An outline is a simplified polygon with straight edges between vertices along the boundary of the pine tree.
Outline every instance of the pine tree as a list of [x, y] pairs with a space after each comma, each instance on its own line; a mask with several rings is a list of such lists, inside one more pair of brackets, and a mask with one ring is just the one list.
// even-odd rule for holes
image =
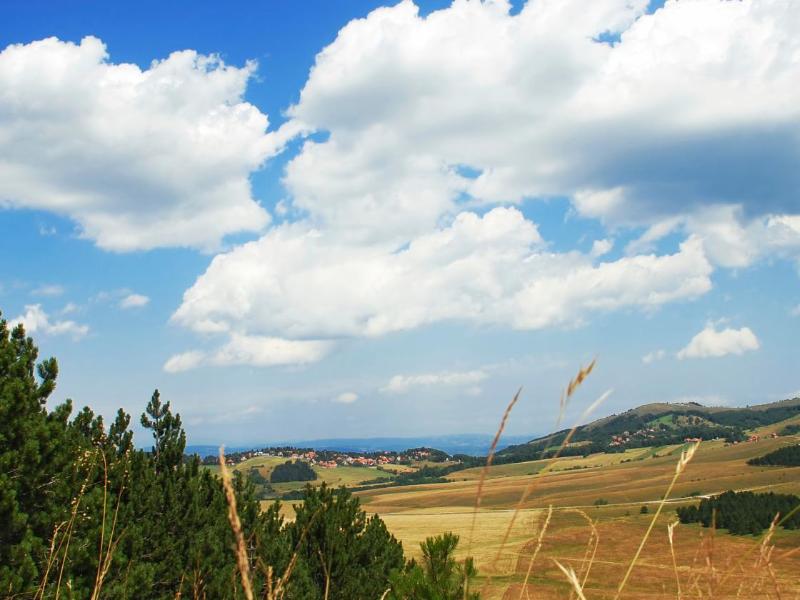
[[151, 430], [154, 438], [154, 444], [152, 450], [157, 470], [160, 472], [166, 470], [175, 470], [181, 464], [186, 443], [185, 434], [182, 428], [180, 414], [173, 415], [170, 409], [170, 402], [161, 403], [159, 392], [156, 388], [146, 408], [146, 412], [141, 415], [141, 426]]
[[427, 538], [421, 545], [422, 557], [419, 564], [412, 559], [402, 572], [395, 572], [391, 578], [391, 591], [388, 597], [392, 600], [477, 600], [480, 594], [469, 591], [469, 583], [477, 574], [472, 559], [468, 558], [462, 563], [457, 562], [454, 555], [460, 536], [448, 532], [439, 536]]

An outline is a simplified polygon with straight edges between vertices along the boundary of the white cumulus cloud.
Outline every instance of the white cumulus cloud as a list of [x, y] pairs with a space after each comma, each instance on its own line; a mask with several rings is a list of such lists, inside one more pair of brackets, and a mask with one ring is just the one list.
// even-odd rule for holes
[[249, 365], [263, 367], [286, 365], [300, 365], [318, 361], [332, 349], [332, 342], [317, 340], [293, 340], [264, 336], [233, 334], [223, 346], [210, 353], [194, 350], [172, 356], [164, 364], [164, 371], [172, 373], [189, 370], [205, 365], [216, 366]]
[[121, 300], [119, 304], [120, 308], [125, 309], [140, 308], [146, 306], [150, 302], [150, 298], [148, 296], [140, 294], [133, 293], [127, 295]]
[[[791, 0], [724, 0], [670, 1], [654, 14], [646, 14], [647, 0], [536, 0], [513, 15], [508, 1], [460, 1], [425, 16], [408, 0], [348, 24], [318, 56], [298, 103], [289, 110], [298, 130], [328, 132], [326, 141], [308, 141], [290, 164], [285, 179], [295, 205], [311, 214], [314, 221], [355, 237], [408, 236], [428, 229], [466, 196], [478, 202], [519, 201], [533, 197], [570, 196], [581, 214], [620, 222], [653, 223], [670, 214], [689, 214], [705, 204], [743, 205], [750, 214], [797, 214], [800, 150], [794, 140], [800, 132], [800, 72], [793, 57], [800, 51], [800, 4]], [[595, 41], [603, 33], [620, 34], [615, 44]]]
[[646, 354], [642, 357], [642, 362], [645, 364], [650, 364], [657, 361], [661, 360], [666, 357], [666, 351], [662, 349], [657, 350], [653, 351]]
[[55, 297], [63, 295], [64, 291], [65, 291], [63, 286], [56, 284], [46, 284], [37, 287], [33, 289], [31, 293], [36, 296], [40, 296]]
[[377, 336], [449, 320], [529, 329], [578, 324], [592, 313], [625, 307], [654, 308], [670, 301], [695, 298], [709, 290], [711, 269], [698, 243], [689, 239], [674, 255], [643, 255], [595, 264], [593, 257], [575, 252], [558, 254], [546, 250], [534, 224], [514, 208], [497, 208], [482, 216], [462, 212], [451, 225], [412, 240], [405, 248], [347, 243], [332, 235], [297, 224], [275, 228], [265, 236], [214, 258], [208, 269], [184, 295], [183, 303], [173, 316], [173, 321], [201, 333], [276, 335], [282, 337], [315, 339]]
[[9, 326], [14, 327], [21, 322], [24, 326], [27, 334], [40, 333], [47, 335], [68, 335], [77, 340], [85, 336], [89, 333], [89, 326], [70, 320], [52, 320], [50, 316], [45, 312], [40, 304], [25, 305], [25, 313], [10, 321]]
[[470, 371], [447, 371], [435, 373], [408, 375], [394, 375], [380, 391], [387, 393], [405, 393], [416, 387], [444, 386], [449, 387], [468, 387], [470, 392], [474, 391], [477, 385], [487, 379], [488, 375], [484, 370], [474, 370]]
[[[709, 291], [714, 266], [741, 267], [771, 254], [792, 258], [800, 255], [798, 139], [800, 132], [800, 71], [791, 57], [800, 52], [800, 4], [786, 0], [668, 2], [654, 14], [646, 14], [647, 0], [536, 0], [515, 13], [508, 2], [462, 0], [425, 16], [407, 0], [346, 24], [334, 42], [320, 52], [281, 135], [307, 135], [285, 170], [282, 210], [293, 218], [252, 241], [219, 255], [187, 291], [171, 320], [200, 334], [216, 336], [222, 348], [237, 336], [261, 336], [308, 342], [384, 335], [445, 321], [526, 329], [580, 325], [597, 313], [622, 309], [650, 310], [667, 303], [693, 299]], [[531, 220], [513, 206], [556, 196], [571, 198], [574, 215], [601, 220], [608, 228], [639, 227], [645, 232], [626, 247], [626, 255], [611, 261], [613, 229], [588, 252], [553, 251]], [[669, 233], [680, 237], [677, 250], [655, 251]], [[614, 44], [597, 40], [607, 34], [620, 36]]]
[[93, 240], [103, 249], [126, 251], [166, 246], [186, 246], [213, 250], [227, 233], [260, 230], [269, 223], [269, 215], [252, 197], [248, 175], [279, 149], [273, 136], [267, 133], [268, 117], [242, 99], [248, 81], [255, 71], [255, 62], [241, 67], [226, 65], [221, 59], [188, 50], [173, 53], [143, 69], [133, 64], [112, 63], [102, 40], [87, 36], [78, 45], [53, 38], [6, 47], [0, 54], [0, 205], [47, 210], [68, 216], [78, 223], [81, 236]]
[[359, 398], [358, 394], [351, 392], [343, 392], [334, 398], [334, 402], [344, 404], [351, 404], [357, 401]]
[[720, 357], [732, 354], [738, 355], [759, 349], [760, 344], [756, 336], [749, 327], [743, 327], [739, 329], [728, 328], [717, 330], [713, 324], [709, 324], [702, 331], [695, 335], [687, 345], [677, 353], [678, 359]]

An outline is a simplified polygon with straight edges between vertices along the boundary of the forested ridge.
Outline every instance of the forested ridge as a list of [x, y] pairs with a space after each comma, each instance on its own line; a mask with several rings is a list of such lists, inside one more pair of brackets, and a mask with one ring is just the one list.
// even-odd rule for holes
[[[239, 566], [234, 553], [235, 537], [228, 519], [228, 502], [219, 478], [201, 466], [197, 457], [184, 458], [186, 440], [180, 416], [155, 391], [139, 420], [154, 438], [151, 451], [134, 448], [129, 416], [120, 410], [109, 427], [87, 407], [74, 414], [71, 400], [49, 410], [45, 404], [55, 388], [58, 368], [55, 358], [38, 362], [38, 350], [21, 325], [11, 331], [0, 317], [0, 597], [34, 599], [40, 598], [91, 599], [244, 598]], [[361, 599], [460, 599], [466, 597], [464, 586], [475, 573], [471, 563], [452, 559], [458, 537], [446, 535], [426, 540], [421, 561], [406, 561], [402, 547], [377, 515], [368, 518], [357, 500], [346, 489], [308, 488], [292, 522], [283, 519], [278, 502], [261, 511], [252, 484], [235, 472], [232, 485], [256, 598], [356, 600]]]
[[[495, 464], [520, 462], [552, 457], [557, 451], [560, 456], [587, 455], [602, 452], [623, 452], [627, 449], [683, 443], [687, 438], [707, 440], [722, 438], [729, 442], [747, 440], [746, 430], [780, 422], [800, 414], [800, 397], [758, 407], [715, 409], [709, 409], [697, 403], [688, 403], [684, 405], [657, 405], [661, 410], [652, 405], [647, 405], [577, 427], [570, 438], [571, 445], [559, 447], [570, 432], [567, 428], [533, 440], [527, 443], [510, 446], [498, 452], [494, 460]], [[780, 435], [789, 435], [795, 430], [789, 425], [781, 429]]]
[[800, 466], [800, 444], [798, 444], [777, 449], [763, 456], [748, 460], [748, 464], [756, 466], [764, 465], [777, 466]]
[[726, 529], [732, 534], [759, 534], [770, 525], [777, 516], [779, 525], [787, 529], [800, 529], [800, 497], [788, 494], [743, 492], [728, 491], [720, 495], [704, 499], [697, 505], [677, 508], [677, 515], [682, 523], [700, 523], [705, 527], [713, 526], [720, 529]]

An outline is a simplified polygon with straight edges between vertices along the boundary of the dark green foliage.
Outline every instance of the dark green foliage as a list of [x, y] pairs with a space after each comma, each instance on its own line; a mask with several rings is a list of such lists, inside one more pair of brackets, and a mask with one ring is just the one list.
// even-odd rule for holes
[[260, 473], [259, 469], [254, 467], [249, 469], [248, 475], [248, 479], [254, 484], [258, 486], [266, 485], [270, 482]]
[[608, 500], [601, 498], [594, 500], [594, 506], [602, 506], [607, 505], [609, 504]]
[[344, 487], [333, 491], [324, 484], [317, 489], [307, 485], [304, 504], [295, 506], [296, 519], [286, 527], [291, 546], [297, 549], [298, 557], [297, 566], [291, 580], [292, 597], [314, 599], [327, 597], [333, 600], [367, 599], [378, 598], [389, 588], [389, 573], [402, 567], [404, 562], [402, 546], [387, 530], [383, 522], [376, 515], [368, 519], [359, 502]]
[[391, 591], [388, 596], [392, 600], [475, 600], [479, 598], [479, 594], [469, 591], [469, 583], [478, 574], [471, 559], [467, 559], [462, 563], [457, 562], [454, 555], [459, 540], [458, 536], [451, 533], [426, 539], [421, 545], [423, 555], [419, 563], [413, 560], [408, 563], [403, 571], [394, 573], [391, 579]]
[[649, 513], [649, 509], [647, 505], [642, 505], [640, 509], [640, 514], [647, 514]]
[[309, 464], [300, 460], [288, 461], [275, 467], [270, 474], [270, 482], [275, 483], [301, 481], [312, 481], [317, 479], [317, 473], [311, 468]]
[[800, 434], [800, 424], [796, 423], [792, 423], [785, 426], [777, 433], [782, 436], [787, 436]]
[[800, 444], [796, 445], [784, 447], [769, 453], [763, 456], [751, 459], [748, 462], [749, 465], [763, 465], [786, 466], [800, 466]]
[[768, 527], [778, 513], [785, 529], [800, 529], [800, 496], [770, 493], [739, 492], [727, 491], [721, 495], [701, 500], [700, 505], [677, 508], [677, 514], [682, 523], [700, 522], [704, 527], [710, 527], [713, 523], [715, 527], [728, 530], [731, 534], [758, 534]]
[[406, 454], [415, 455], [424, 455], [425, 460], [433, 462], [444, 462], [450, 459], [450, 455], [443, 451], [433, 448], [425, 447], [409, 448], [405, 452]]
[[[200, 466], [199, 457], [184, 458], [185, 436], [179, 415], [155, 391], [140, 421], [154, 436], [151, 452], [134, 449], [129, 416], [120, 410], [109, 428], [86, 407], [73, 416], [70, 401], [49, 411], [45, 404], [54, 387], [58, 368], [53, 358], [36, 365], [37, 349], [20, 326], [11, 332], [0, 318], [0, 597], [32, 598], [40, 588], [47, 599], [58, 593], [66, 600], [90, 598], [95, 591], [104, 600], [159, 600], [180, 597], [235, 599], [243, 597], [233, 551], [234, 537], [227, 519], [227, 503], [219, 478]], [[330, 599], [375, 600], [388, 589], [390, 573], [396, 572], [402, 585], [404, 560], [402, 548], [376, 515], [368, 519], [356, 499], [345, 490], [310, 489], [294, 523], [284, 523], [277, 503], [261, 512], [252, 483], [235, 472], [233, 482], [243, 532], [249, 548], [256, 597], [265, 597], [269, 566], [275, 581], [285, 572], [297, 552], [286, 600], [313, 600], [324, 598], [327, 585]]]

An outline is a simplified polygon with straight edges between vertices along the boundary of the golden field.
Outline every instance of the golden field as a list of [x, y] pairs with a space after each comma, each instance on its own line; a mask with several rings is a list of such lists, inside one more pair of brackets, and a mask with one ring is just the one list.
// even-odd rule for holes
[[[490, 466], [481, 495], [481, 510], [474, 512], [481, 468], [452, 473], [449, 483], [370, 490], [357, 493], [368, 512], [378, 513], [411, 556], [419, 553], [419, 543], [427, 537], [451, 530], [461, 536], [460, 556], [473, 555], [480, 573], [479, 582], [484, 598], [520, 599], [577, 597], [556, 562], [573, 569], [585, 586], [585, 598], [613, 598], [674, 474], [681, 446], [630, 450], [626, 453]], [[682, 598], [800, 598], [800, 531], [777, 530], [768, 544], [762, 547], [762, 537], [738, 536], [693, 525], [678, 525], [674, 530], [674, 565], [666, 526], [676, 520], [674, 509], [682, 503], [698, 501], [690, 495], [709, 495], [731, 489], [800, 493], [800, 468], [747, 466], [746, 460], [799, 440], [787, 437], [727, 446], [722, 442], [703, 442], [679, 479], [653, 528], [621, 598], [677, 598], [679, 584]], [[552, 504], [553, 512], [534, 563], [530, 562]], [[768, 561], [762, 555], [774, 544]], [[643, 504], [649, 508], [649, 514], [639, 514]], [[596, 507], [598, 499], [608, 504]]]

